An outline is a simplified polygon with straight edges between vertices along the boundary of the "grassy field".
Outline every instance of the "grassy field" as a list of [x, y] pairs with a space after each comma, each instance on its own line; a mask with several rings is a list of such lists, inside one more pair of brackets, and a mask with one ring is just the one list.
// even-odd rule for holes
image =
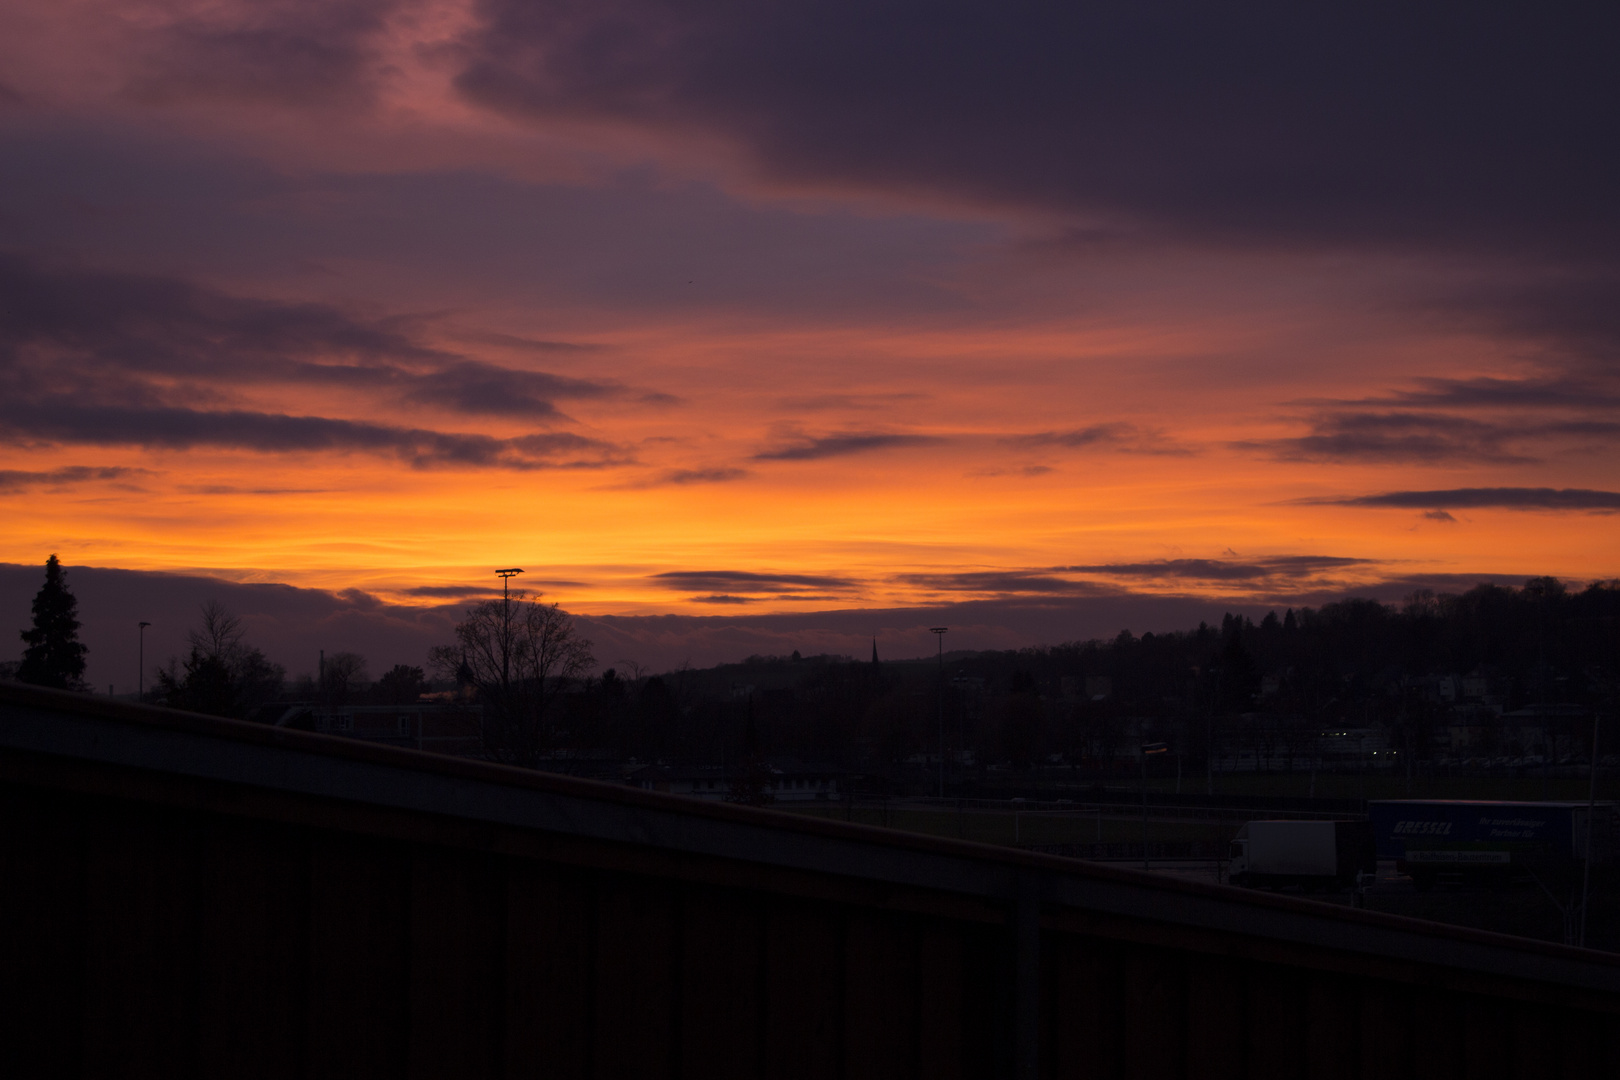
[[[1451, 891], [1440, 887], [1429, 893], [1395, 892], [1368, 895], [1367, 905], [1371, 910], [1555, 942], [1563, 941], [1562, 913], [1542, 890], [1531, 884], [1521, 884], [1494, 890], [1476, 888]], [[1620, 951], [1620, 874], [1613, 865], [1596, 868], [1592, 879], [1586, 943], [1589, 948], [1612, 952]]]
[[[1574, 778], [1443, 776], [1413, 779], [1409, 784], [1405, 776], [1378, 774], [1363, 775], [1318, 773], [1314, 780], [1309, 772], [1218, 774], [1214, 779], [1214, 792], [1223, 795], [1251, 795], [1335, 798], [1403, 799], [1408, 798], [1515, 800], [1586, 800], [1589, 783], [1585, 777]], [[1599, 799], [1620, 800], [1620, 779], [1600, 775], [1597, 794]], [[1184, 794], [1200, 794], [1208, 791], [1205, 776], [1183, 777], [1179, 790]], [[1028, 783], [1005, 785], [1021, 794], [1033, 786], [1056, 792], [1063, 779], [1054, 775], [1035, 785]], [[1178, 786], [1173, 778], [1150, 778], [1146, 783], [1150, 792], [1174, 792]], [[1137, 789], [1141, 781], [1127, 776], [1107, 781], [1107, 787]], [[988, 785], [983, 797], [995, 797]]]
[[[1105, 816], [1090, 815], [1016, 814], [1000, 812], [857, 807], [849, 811], [839, 806], [800, 807], [781, 805], [775, 809], [812, 816], [999, 845], [1092, 842], [1140, 842], [1143, 838], [1142, 818], [1125, 814]], [[1229, 840], [1242, 822], [1187, 822], [1149, 819], [1147, 833], [1148, 842], [1200, 840]]]

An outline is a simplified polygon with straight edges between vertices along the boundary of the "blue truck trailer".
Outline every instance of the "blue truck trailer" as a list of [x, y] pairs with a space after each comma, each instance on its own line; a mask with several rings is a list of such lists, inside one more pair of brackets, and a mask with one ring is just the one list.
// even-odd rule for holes
[[1513, 802], [1457, 800], [1377, 800], [1368, 802], [1368, 815], [1373, 827], [1378, 859], [1397, 861], [1397, 871], [1409, 875], [1420, 890], [1442, 881], [1462, 883], [1498, 883], [1569, 865], [1587, 857], [1587, 831], [1591, 828], [1590, 856], [1594, 862], [1610, 861], [1614, 854], [1614, 804], [1605, 802], [1591, 806], [1586, 802]]

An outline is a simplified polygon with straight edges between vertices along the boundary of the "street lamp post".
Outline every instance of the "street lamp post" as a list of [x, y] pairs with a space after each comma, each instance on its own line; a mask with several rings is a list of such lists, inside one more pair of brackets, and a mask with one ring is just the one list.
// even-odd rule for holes
[[936, 635], [938, 642], [938, 673], [937, 716], [939, 756], [939, 797], [943, 800], [944, 794], [945, 759], [944, 754], [943, 723], [943, 637], [948, 631], [948, 627], [934, 627], [929, 630]]
[[1143, 860], [1145, 870], [1149, 869], [1148, 846], [1148, 821], [1146, 783], [1146, 761], [1149, 755], [1159, 754], [1168, 752], [1168, 745], [1162, 742], [1141, 744], [1140, 750], [1141, 776], [1142, 824]]
[[152, 624], [146, 621], [139, 621], [138, 626], [138, 667], [137, 690], [137, 704], [141, 701], [144, 695], [144, 630]]

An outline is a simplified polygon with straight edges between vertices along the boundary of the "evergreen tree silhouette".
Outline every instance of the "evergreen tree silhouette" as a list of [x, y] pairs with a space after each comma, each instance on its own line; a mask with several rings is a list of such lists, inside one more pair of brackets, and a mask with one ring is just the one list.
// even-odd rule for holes
[[80, 624], [76, 616], [76, 599], [67, 588], [65, 574], [56, 555], [52, 554], [46, 563], [46, 581], [32, 602], [33, 626], [20, 634], [27, 646], [17, 672], [18, 681], [60, 689], [79, 690], [84, 688], [83, 677], [87, 648], [76, 639]]

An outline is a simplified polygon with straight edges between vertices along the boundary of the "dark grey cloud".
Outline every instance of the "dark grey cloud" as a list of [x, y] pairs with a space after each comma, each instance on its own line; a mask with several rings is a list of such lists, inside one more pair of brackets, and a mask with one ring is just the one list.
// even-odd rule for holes
[[484, 0], [482, 29], [470, 36], [459, 86], [471, 100], [517, 115], [611, 120], [718, 134], [744, 144], [768, 172], [795, 179], [939, 192], [987, 201], [1089, 212], [1184, 233], [1278, 241], [1421, 244], [1611, 258], [1620, 218], [1612, 193], [1620, 184], [1620, 77], [1612, 61], [1620, 18], [1610, 9], [1310, 8], [1276, 2], [1227, 7], [1181, 2], [1086, 4], [820, 0], [755, 6], [724, 0], [670, 6], [651, 2]]
[[590, 467], [627, 465], [635, 463], [634, 455], [627, 449], [607, 442], [568, 432], [544, 432], [497, 441], [509, 446], [521, 454], [536, 461], [561, 461], [568, 459], [569, 467]]
[[668, 486], [687, 486], [705, 484], [726, 483], [747, 478], [753, 474], [749, 470], [735, 467], [717, 467], [705, 469], [686, 469], [668, 470], [655, 476], [612, 486], [622, 490], [640, 490]]
[[320, 488], [254, 487], [220, 484], [222, 485], [180, 485], [179, 490], [192, 494], [215, 495], [243, 494], [262, 496], [272, 496], [331, 493], [332, 489]]
[[330, 418], [234, 410], [208, 411], [175, 407], [128, 407], [80, 404], [75, 398], [56, 396], [0, 402], [0, 439], [23, 443], [59, 443], [177, 449], [205, 446], [273, 453], [366, 453], [393, 456], [417, 468], [596, 468], [630, 463], [634, 458], [610, 444], [567, 433], [545, 433], [502, 440], [481, 434], [449, 433]]
[[801, 436], [786, 444], [753, 454], [754, 460], [801, 461], [859, 454], [890, 449], [935, 445], [943, 441], [940, 437], [923, 435], [869, 432], [846, 432], [824, 436]]
[[1000, 440], [1003, 444], [1022, 449], [1102, 449], [1141, 454], [1166, 455], [1186, 455], [1194, 452], [1191, 448], [1177, 443], [1163, 431], [1143, 428], [1130, 423], [1108, 422], [1074, 429], [1031, 433], [1006, 436]]
[[1051, 466], [1041, 465], [1026, 465], [1009, 468], [996, 468], [982, 469], [970, 471], [965, 475], [976, 478], [989, 478], [1013, 475], [1031, 478], [1043, 476], [1055, 472]]
[[[501, 594], [500, 585], [443, 585], [439, 586], [417, 586], [403, 590], [403, 595], [427, 598], [452, 599], [497, 596]], [[541, 587], [579, 589], [590, 588], [588, 583], [573, 580], [524, 578], [524, 582], [533, 589]]]
[[600, 467], [633, 462], [630, 452], [572, 432], [550, 430], [509, 438], [314, 415], [292, 415], [231, 407], [240, 385], [269, 383], [313, 391], [307, 399], [341, 407], [346, 392], [380, 404], [411, 403], [466, 415], [493, 415], [550, 424], [566, 420], [553, 401], [631, 395], [619, 384], [499, 367], [420, 344], [408, 320], [364, 320], [334, 307], [236, 297], [173, 279], [50, 266], [24, 256], [0, 253], [0, 437], [15, 442], [184, 448], [214, 446], [269, 452], [364, 452], [395, 456], [417, 467]]
[[775, 596], [812, 590], [844, 590], [856, 587], [858, 583], [850, 579], [829, 576], [723, 571], [673, 571], [653, 575], [651, 581], [669, 589], [713, 592], [717, 594], [766, 594]]
[[1611, 249], [1604, 266], [1572, 265], [1560, 261], [1549, 267], [1531, 266], [1444, 296], [1413, 301], [1415, 305], [1441, 317], [1461, 318], [1470, 324], [1481, 325], [1497, 335], [1538, 343], [1574, 364], [1569, 374], [1582, 381], [1600, 382], [1612, 406], [1619, 381], [1613, 362], [1620, 349], [1620, 316], [1613, 299], [1620, 291], [1620, 268]]
[[227, 98], [306, 105], [325, 105], [370, 100], [376, 79], [376, 42], [401, 4], [390, 0], [323, 0], [317, 4], [286, 0], [259, 0], [238, 10], [199, 8], [159, 25], [149, 24], [136, 41], [143, 54], [125, 90], [131, 96], [147, 102]]
[[591, 343], [582, 343], [530, 338], [517, 335], [485, 331], [477, 331], [470, 335], [471, 339], [479, 342], [546, 354], [590, 353], [603, 351], [606, 347], [602, 345]]
[[146, 474], [147, 470], [124, 467], [102, 467], [69, 466], [46, 471], [0, 470], [0, 494], [12, 493], [41, 487], [63, 487], [95, 482], [124, 481]]
[[1543, 426], [1535, 429], [1437, 412], [1337, 411], [1318, 415], [1308, 420], [1309, 434], [1294, 437], [1236, 442], [1233, 448], [1259, 452], [1283, 461], [1361, 461], [1392, 464], [1445, 462], [1528, 463], [1536, 459], [1513, 448], [1518, 441], [1530, 437], [1567, 433], [1567, 425]]
[[329, 305], [256, 300], [228, 295], [177, 279], [51, 265], [15, 252], [0, 255], [0, 360], [17, 365], [25, 351], [48, 350], [56, 364], [86, 364], [99, 368], [174, 375], [207, 373], [223, 378], [259, 379], [266, 363], [280, 373], [287, 362], [313, 355], [348, 361], [323, 365], [327, 377], [337, 382], [370, 377], [361, 365], [381, 361], [448, 362], [455, 357], [415, 342], [395, 324], [357, 319]]
[[1280, 555], [1241, 560], [1184, 558], [1125, 563], [1079, 565], [1057, 568], [1065, 572], [1136, 578], [1175, 578], [1204, 581], [1251, 582], [1279, 578], [1305, 578], [1327, 571], [1376, 564], [1376, 560], [1348, 557], [1309, 555]]
[[1059, 596], [1100, 595], [1114, 590], [1093, 582], [1073, 580], [1037, 572], [1021, 571], [972, 571], [962, 572], [900, 575], [899, 580], [909, 585], [938, 591], [988, 593], [1003, 595], [1018, 595], [1025, 594]]
[[468, 361], [456, 363], [434, 372], [412, 377], [395, 375], [395, 379], [408, 387], [406, 396], [417, 403], [446, 407], [469, 414], [501, 415], [539, 419], [560, 416], [551, 400], [561, 398], [598, 398], [621, 395], [624, 389], [614, 384], [569, 378], [548, 373], [516, 370], [485, 363]]
[[474, 415], [495, 415], [549, 423], [565, 419], [553, 401], [625, 396], [637, 393], [617, 384], [477, 362], [419, 342], [412, 319], [364, 319], [330, 305], [261, 300], [230, 295], [175, 279], [50, 265], [24, 255], [0, 253], [0, 387], [19, 397], [69, 389], [85, 400], [178, 404], [177, 395], [217, 398], [242, 384], [279, 384], [361, 392], [379, 399]]
[[675, 470], [665, 474], [661, 479], [661, 483], [672, 485], [682, 485], [716, 483], [722, 483], [745, 478], [751, 474], [746, 469], [726, 467], [721, 468], [682, 470]]
[[888, 409], [902, 403], [926, 400], [928, 395], [915, 392], [895, 392], [891, 393], [850, 394], [827, 394], [782, 398], [777, 404], [781, 409], [796, 412], [865, 410]]
[[1133, 441], [1139, 436], [1140, 432], [1134, 425], [1123, 423], [1104, 423], [1066, 431], [1041, 432], [1005, 437], [1002, 441], [1009, 445], [1024, 447], [1057, 447], [1073, 449], [1100, 446], [1114, 446]]
[[1300, 504], [1363, 507], [1384, 507], [1429, 510], [1485, 508], [1529, 510], [1620, 511], [1620, 492], [1592, 489], [1509, 487], [1394, 491], [1356, 496], [1329, 497], [1295, 500]]
[[1620, 381], [1568, 374], [1519, 378], [1483, 377], [1460, 379], [1424, 377], [1413, 380], [1415, 387], [1357, 400], [1309, 401], [1298, 404], [1336, 406], [1409, 407], [1466, 410], [1530, 410], [1553, 409], [1581, 412], [1620, 410]]
[[406, 595], [430, 598], [442, 598], [453, 599], [467, 597], [478, 597], [489, 596], [499, 592], [498, 588], [491, 586], [417, 586], [405, 590]]
[[1315, 462], [1349, 461], [1392, 464], [1429, 464], [1447, 462], [1494, 464], [1533, 464], [1555, 450], [1606, 451], [1620, 440], [1620, 421], [1605, 418], [1478, 416], [1432, 411], [1388, 411], [1347, 409], [1320, 413], [1307, 419], [1308, 434], [1274, 439], [1237, 441], [1230, 444], [1235, 449], [1261, 453], [1282, 461]]
[[[483, 0], [481, 28], [467, 37], [458, 88], [473, 103], [538, 122], [586, 120], [718, 138], [741, 147], [768, 182], [949, 197], [1058, 222], [1043, 249], [1082, 259], [1163, 242], [1308, 251], [1337, 247], [1466, 258], [1496, 278], [1463, 291], [1440, 285], [1394, 303], [1451, 324], [1609, 365], [1620, 348], [1620, 312], [1612, 302], [1620, 274], [1620, 156], [1620, 14], [1611, 9], [1312, 8], [1272, 1], [1233, 8], [1180, 0], [1083, 4], [821, 0], [752, 5], [720, 0], [671, 5], [651, 0]], [[1446, 444], [1371, 445], [1349, 438], [1291, 448], [1289, 455], [1434, 461], [1466, 455]]]

